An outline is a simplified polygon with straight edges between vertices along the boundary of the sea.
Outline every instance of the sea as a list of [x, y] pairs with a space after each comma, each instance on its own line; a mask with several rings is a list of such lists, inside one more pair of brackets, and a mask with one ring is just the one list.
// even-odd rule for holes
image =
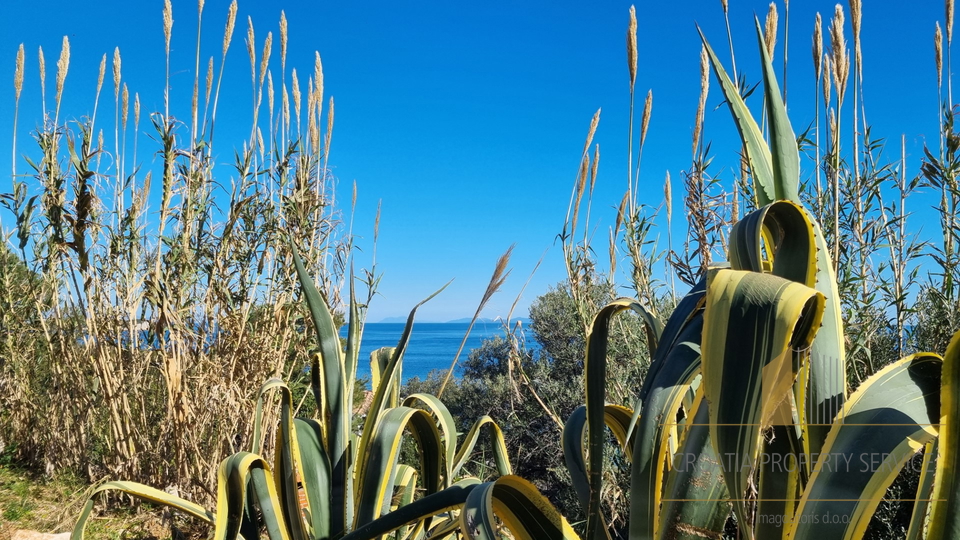
[[[448, 370], [453, 361], [464, 335], [469, 327], [469, 323], [425, 323], [415, 322], [403, 359], [402, 378], [404, 382], [413, 377], [426, 378], [431, 370]], [[370, 353], [382, 347], [396, 347], [404, 328], [404, 323], [381, 322], [365, 324], [361, 346], [357, 376], [370, 378]], [[461, 362], [467, 358], [471, 350], [479, 348], [484, 340], [505, 335], [501, 322], [488, 322], [478, 321], [474, 326], [459, 358]], [[527, 330], [525, 337], [528, 347], [536, 346], [531, 332]], [[346, 337], [347, 325], [341, 327], [341, 337]], [[459, 376], [459, 370], [455, 370], [454, 374]]]

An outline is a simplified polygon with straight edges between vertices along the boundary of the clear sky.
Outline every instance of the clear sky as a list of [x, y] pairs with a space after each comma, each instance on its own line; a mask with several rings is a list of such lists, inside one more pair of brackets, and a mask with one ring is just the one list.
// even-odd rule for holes
[[[363, 267], [371, 250], [373, 219], [379, 200], [383, 203], [377, 262], [384, 275], [369, 321], [400, 315], [452, 277], [452, 287], [423, 308], [421, 319], [440, 321], [472, 315], [499, 255], [516, 242], [507, 285], [483, 313], [487, 318], [504, 315], [543, 252], [547, 255], [520, 302], [519, 316], [536, 296], [565, 277], [560, 249], [555, 239], [562, 226], [589, 121], [598, 107], [603, 110], [597, 137], [602, 156], [591, 221], [601, 261], [606, 261], [606, 237], [626, 185], [628, 94], [625, 42], [629, 2], [326, 2], [241, 0], [236, 33], [228, 58], [220, 114], [232, 118], [218, 125], [222, 165], [232, 161], [228, 134], [234, 122], [238, 141], [250, 131], [249, 65], [243, 43], [248, 15], [255, 23], [258, 55], [268, 30], [277, 35], [281, 8], [288, 18], [290, 40], [287, 68], [311, 74], [315, 49], [323, 56], [326, 95], [336, 99], [336, 117], [330, 162], [340, 183], [340, 200], [347, 203], [353, 181], [358, 182], [359, 202], [354, 219]], [[69, 35], [72, 51], [62, 116], [77, 117], [90, 114], [100, 57], [121, 48], [124, 80], [141, 96], [145, 113], [162, 109], [164, 55], [160, 0], [78, 2], [5, 0], [0, 26], [0, 71], [12, 79], [16, 49], [22, 42], [27, 52], [27, 72], [19, 122], [21, 150], [40, 121], [36, 47], [44, 47], [50, 91], [63, 35]], [[683, 2], [646, 2], [638, 8], [639, 32], [638, 112], [648, 88], [653, 90], [654, 108], [642, 164], [641, 203], [660, 205], [665, 172], [670, 171], [677, 194], [681, 172], [689, 166], [691, 138], [699, 91], [699, 24], [729, 67], [729, 55], [720, 1], [690, 0]], [[909, 174], [918, 171], [924, 142], [936, 146], [938, 114], [933, 46], [934, 23], [944, 18], [942, 2], [899, 2], [867, 1], [863, 19], [865, 100], [874, 135], [896, 141], [907, 135]], [[807, 0], [790, 5], [788, 105], [797, 132], [811, 123], [814, 94], [811, 37], [817, 10], [828, 26], [835, 3]], [[174, 6], [171, 82], [173, 99], [189, 105], [196, 34], [196, 2], [176, 0]], [[711, 79], [704, 137], [712, 142], [713, 174], [731, 186], [739, 141], [715, 80]], [[753, 83], [760, 80], [752, 15], [765, 15], [768, 2], [729, 0], [739, 70]], [[0, 192], [8, 192], [14, 87], [8, 81], [0, 89]], [[219, 54], [228, 0], [207, 0], [204, 11], [203, 58]], [[783, 55], [784, 5], [780, 1], [780, 35], [775, 62]], [[13, 219], [3, 210], [0, 225], [9, 231]], [[279, 70], [278, 45], [274, 43], [274, 78]], [[139, 158], [151, 167], [153, 155], [141, 150]], [[99, 113], [112, 125], [112, 106]], [[918, 203], [916, 213], [931, 213]]]

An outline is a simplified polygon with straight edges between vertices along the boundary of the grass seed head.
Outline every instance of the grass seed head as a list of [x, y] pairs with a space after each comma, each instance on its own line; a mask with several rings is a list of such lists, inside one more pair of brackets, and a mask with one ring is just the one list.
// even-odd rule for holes
[[941, 28], [938, 21], [936, 25], [934, 44], [935, 48], [935, 62], [937, 74], [938, 88], [942, 86], [942, 81], [943, 55], [942, 44], [943, 38]]
[[665, 176], [664, 191], [664, 197], [668, 222], [672, 220], [672, 194], [671, 179], [669, 171], [667, 171]]
[[140, 114], [140, 102], [138, 93], [134, 93], [134, 120], [135, 126], [139, 126]]
[[285, 63], [287, 51], [287, 43], [288, 37], [287, 30], [288, 32], [287, 21], [284, 11], [281, 11], [280, 26], [279, 24], [281, 55], [281, 64], [285, 73]]
[[831, 85], [833, 68], [831, 59], [829, 55], [825, 53], [823, 56], [823, 71], [824, 75], [823, 80], [823, 89], [824, 103], [828, 106], [831, 100]]
[[776, 4], [772, 2], [769, 5], [768, 11], [765, 22], [764, 39], [766, 48], [769, 56], [772, 58], [774, 54], [777, 34], [778, 22], [778, 16]]
[[119, 98], [121, 75], [121, 57], [120, 52], [117, 46], [114, 51], [113, 58], [113, 79], [115, 87], [115, 99]]
[[272, 73], [268, 69], [267, 74], [267, 85], [268, 103], [268, 107], [272, 115], [274, 107], [274, 90], [272, 77]]
[[213, 85], [214, 67], [214, 61], [212, 55], [209, 60], [206, 78], [205, 99], [207, 101], [209, 101]]
[[262, 86], [271, 54], [272, 40], [272, 32], [268, 32], [264, 43], [263, 52], [260, 65], [260, 83]]
[[301, 111], [301, 95], [297, 73], [295, 67], [292, 71], [292, 93], [294, 109], [295, 114], [299, 121]]
[[236, 0], [234, 0], [229, 7], [227, 20], [224, 35], [222, 49], [222, 55], [225, 56], [230, 44], [234, 30], [238, 6]]
[[649, 125], [649, 123], [652, 111], [652, 89], [650, 89], [646, 97], [641, 122], [640, 144], [642, 147], [645, 141]]
[[[248, 26], [246, 43], [247, 47], [247, 50], [251, 65], [251, 71], [255, 70], [256, 63], [255, 48], [255, 36], [252, 18], [248, 16]], [[253, 76], [255, 77], [255, 71]]]
[[628, 65], [630, 80], [630, 88], [632, 93], [636, 79], [638, 58], [637, 43], [637, 23], [635, 6], [631, 6], [629, 10], [630, 19], [626, 38], [627, 44], [627, 51]]
[[14, 78], [15, 99], [18, 101], [22, 90], [24, 75], [24, 70], [25, 56], [23, 43], [21, 43], [18, 49], [16, 60]]
[[45, 85], [45, 76], [46, 72], [45, 67], [45, 59], [43, 51], [42, 46], [38, 48], [38, 59], [40, 78], [42, 89]]
[[728, 13], [728, 0], [721, 0], [721, 4], [725, 17]]
[[315, 99], [318, 103], [322, 103], [324, 90], [323, 72], [321, 59], [319, 52], [315, 51], [314, 85]]
[[123, 83], [121, 98], [122, 123], [125, 127], [127, 123], [128, 118], [129, 102], [129, 94], [127, 84]]
[[952, 43], [952, 33], [954, 18], [954, 0], [946, 0], [945, 4], [946, 26], [947, 39], [948, 45]]
[[97, 95], [99, 96], [102, 86], [105, 74], [106, 62], [107, 57], [105, 53], [102, 57], [101, 62], [99, 66], [98, 78], [97, 83]]
[[56, 82], [57, 88], [57, 93], [56, 100], [59, 105], [61, 100], [63, 87], [68, 72], [70, 57], [70, 47], [68, 38], [64, 35], [63, 39], [61, 53], [57, 65], [57, 78]]
[[163, 28], [165, 40], [166, 53], [169, 54], [173, 23], [172, 8], [171, 0], [164, 0], [163, 17]]
[[822, 19], [820, 13], [816, 14], [812, 49], [813, 59], [817, 80], [819, 81], [823, 73], [822, 67], [823, 46], [822, 23]]

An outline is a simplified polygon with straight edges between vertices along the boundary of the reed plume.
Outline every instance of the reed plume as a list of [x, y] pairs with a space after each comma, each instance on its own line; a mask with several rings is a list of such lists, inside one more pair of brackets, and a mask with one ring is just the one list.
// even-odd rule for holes
[[637, 23], [635, 6], [631, 6], [629, 11], [630, 19], [626, 38], [627, 50], [628, 68], [630, 80], [630, 90], [632, 95], [634, 88], [636, 79], [638, 58], [637, 43]]
[[773, 1], [769, 5], [768, 11], [765, 22], [764, 39], [765, 46], [770, 57], [773, 58], [776, 43], [778, 23], [778, 15], [776, 5]]
[[513, 250], [516, 245], [511, 245], [502, 256], [498, 260], [490, 280], [473, 317], [463, 338], [453, 361], [436, 395], [439, 399], [447, 386], [471, 331], [475, 323], [484, 308], [489, 301], [501, 288], [511, 271], [507, 268]]
[[69, 67], [70, 57], [70, 44], [67, 36], [63, 36], [62, 45], [60, 56], [57, 63], [56, 92], [57, 113], [55, 116], [58, 118], [63, 88]]

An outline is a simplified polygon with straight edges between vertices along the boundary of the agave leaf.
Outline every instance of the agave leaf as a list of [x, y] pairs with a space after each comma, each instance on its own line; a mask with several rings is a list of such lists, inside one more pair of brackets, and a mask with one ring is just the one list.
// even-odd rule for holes
[[439, 491], [443, 467], [443, 445], [435, 422], [427, 411], [406, 407], [398, 407], [384, 411], [367, 446], [367, 451], [358, 474], [361, 484], [358, 496], [355, 528], [364, 525], [389, 512], [393, 486], [396, 482], [397, 464], [404, 430], [409, 428], [418, 444], [420, 459], [420, 469], [427, 495]]
[[933, 493], [931, 499], [930, 525], [928, 535], [928, 540], [950, 539], [960, 537], [960, 489], [958, 484], [960, 472], [960, 456], [957, 451], [960, 439], [960, 382], [960, 331], [952, 337], [944, 358], [939, 417], [940, 438]]
[[775, 186], [770, 151], [760, 129], [738, 91], [736, 86], [727, 74], [699, 27], [698, 31], [711, 62], [712, 67], [717, 78], [721, 82], [721, 87], [743, 142], [747, 159], [754, 182], [758, 206], [764, 206], [777, 200], [777, 191]]
[[461, 516], [461, 530], [469, 540], [496, 540], [500, 538], [495, 523], [494, 515], [499, 518], [517, 540], [544, 540], [577, 539], [578, 537], [566, 521], [539, 492], [531, 483], [517, 476], [504, 476], [495, 481], [481, 484], [471, 491], [466, 500]]
[[697, 344], [700, 340], [703, 324], [703, 316], [698, 316], [685, 327], [682, 336], [687, 340], [674, 345], [664, 357], [663, 366], [654, 379], [648, 378], [645, 384], [650, 389], [637, 425], [631, 477], [631, 499], [630, 528], [633, 539], [653, 538], [659, 528], [662, 490], [665, 482], [664, 473], [665, 465], [670, 463], [669, 446], [670, 435], [675, 427], [677, 412], [693, 381], [700, 374], [701, 352]]
[[279, 490], [280, 501], [283, 509], [282, 515], [287, 529], [295, 540], [306, 540], [310, 538], [302, 518], [299, 500], [298, 479], [298, 471], [303, 470], [299, 453], [300, 445], [297, 439], [297, 432], [294, 423], [292, 397], [289, 387], [280, 379], [272, 377], [261, 387], [261, 400], [265, 392], [276, 390], [280, 392], [281, 401], [280, 424], [277, 434], [275, 453], [274, 480]]
[[308, 532], [315, 538], [328, 538], [330, 534], [330, 514], [342, 510], [332, 506], [331, 466], [322, 444], [322, 428], [316, 420], [298, 418], [293, 421], [297, 432], [299, 470], [302, 477], [303, 487], [307, 502], [307, 517]]
[[843, 336], [837, 282], [822, 233], [818, 225], [801, 206], [791, 202], [780, 201], [766, 206], [746, 216], [734, 226], [730, 236], [729, 258], [733, 269], [770, 273], [817, 289], [825, 298], [822, 325], [810, 350], [810, 367], [803, 370], [795, 392], [796, 402], [803, 405], [797, 409], [807, 454], [818, 454], [832, 422], [844, 399], [846, 381]]
[[423, 393], [409, 395], [403, 402], [404, 406], [413, 407], [418, 403], [422, 404], [422, 408], [433, 414], [438, 423], [444, 444], [445, 467], [444, 476], [444, 483], [445, 487], [452, 484], [454, 475], [451, 469], [455, 461], [457, 438], [457, 430], [455, 421], [448, 408], [435, 396]]
[[427, 495], [411, 503], [357, 528], [341, 538], [341, 540], [367, 540], [383, 536], [412, 523], [453, 510], [461, 508], [470, 492], [480, 484], [476, 481], [458, 482], [458, 483], [442, 491]]
[[927, 522], [927, 515], [933, 490], [936, 467], [933, 462], [938, 450], [939, 437], [930, 442], [925, 446], [918, 488], [914, 502], [914, 506], [907, 535], [905, 540], [922, 540]]
[[785, 424], [785, 419], [774, 418], [780, 403], [792, 390], [802, 357], [793, 351], [807, 350], [819, 327], [824, 305], [823, 296], [812, 288], [772, 275], [730, 270], [711, 270], [708, 279], [702, 346], [703, 391], [710, 404], [711, 439], [718, 457], [735, 456], [736, 461], [724, 460], [724, 478], [733, 500], [740, 524], [752, 523], [745, 499], [751, 484], [766, 427]]
[[922, 353], [906, 357], [886, 367], [864, 382], [851, 397], [835, 421], [814, 469], [813, 475], [804, 492], [787, 537], [797, 540], [832, 538], [848, 540], [862, 538], [878, 504], [906, 461], [937, 436], [937, 424], [941, 418], [940, 394], [942, 361], [938, 355]]
[[606, 353], [610, 322], [613, 316], [622, 311], [630, 309], [642, 314], [646, 309], [634, 300], [621, 298], [605, 306], [595, 317], [587, 336], [586, 355], [584, 366], [584, 382], [587, 413], [588, 452], [589, 459], [587, 471], [589, 478], [590, 492], [589, 503], [586, 509], [587, 519], [586, 537], [590, 539], [603, 539], [606, 533], [600, 508], [600, 494], [602, 486], [602, 477], [604, 442], [606, 362]]
[[659, 540], [671, 540], [675, 538], [720, 538], [730, 509], [727, 490], [723, 480], [723, 473], [709, 437], [710, 432], [708, 404], [702, 399], [702, 393], [698, 391], [698, 398], [691, 410], [691, 419], [685, 430], [667, 475], [658, 530], [655, 537]]
[[670, 434], [676, 427], [671, 419], [677, 418], [677, 409], [689, 393], [690, 386], [699, 372], [702, 319], [706, 281], [702, 279], [681, 301], [670, 317], [662, 334], [660, 343], [640, 392], [641, 405], [635, 407], [631, 432], [635, 431], [635, 445], [632, 453], [630, 530], [632, 538], [653, 538], [656, 533], [662, 493], [664, 465], [668, 463]]
[[364, 321], [361, 317], [361, 311], [358, 303], [356, 299], [355, 288], [355, 279], [353, 269], [353, 262], [351, 261], [350, 269], [349, 292], [349, 311], [350, 317], [348, 323], [346, 350], [344, 360], [344, 366], [345, 376], [348, 386], [346, 394], [353, 397], [356, 381], [356, 374], [360, 349], [361, 345]]
[[[377, 384], [373, 387], [373, 398], [364, 423], [357, 453], [357, 465], [362, 467], [368, 459], [369, 446], [373, 433], [382, 414], [399, 395], [399, 385], [403, 354], [410, 339], [417, 309], [442, 292], [449, 284], [449, 282], [412, 308], [396, 348], [390, 351], [389, 360], [384, 367], [385, 350], [381, 349], [371, 354], [371, 367], [378, 380]], [[354, 474], [355, 489], [359, 489], [364, 480], [360, 474]]]
[[770, 124], [770, 152], [776, 200], [789, 200], [799, 204], [799, 153], [795, 133], [790, 123], [781, 95], [774, 68], [767, 50], [759, 20], [755, 17], [756, 27], [762, 59], [766, 109]]
[[[213, 540], [235, 540], [238, 536], [245, 511], [246, 503], [249, 496], [255, 496], [260, 508], [263, 521], [271, 540], [289, 540], [289, 536], [281, 517], [276, 514], [281, 507], [276, 487], [271, 478], [269, 464], [260, 456], [244, 452], [240, 452], [223, 460], [218, 471], [217, 508]], [[252, 494], [248, 494], [247, 485], [253, 486]]]
[[498, 425], [491, 417], [484, 415], [471, 426], [455, 456], [451, 468], [451, 477], [456, 477], [466, 463], [473, 451], [481, 433], [481, 429], [486, 428], [493, 448], [496, 466], [499, 475], [504, 476], [512, 474], [512, 469], [502, 432]]
[[346, 529], [347, 514], [351, 514], [353, 494], [349, 468], [348, 447], [350, 441], [351, 407], [351, 396], [347, 391], [347, 385], [343, 354], [337, 329], [330, 311], [300, 259], [296, 249], [291, 240], [291, 248], [297, 273], [317, 334], [320, 353], [314, 355], [311, 367], [311, 384], [324, 432], [324, 447], [330, 460], [333, 473], [331, 503], [337, 510], [331, 516], [330, 530], [333, 535], [342, 534]]
[[86, 526], [92, 512], [93, 507], [100, 494], [109, 491], [117, 491], [147, 501], [177, 510], [196, 519], [212, 524], [216, 522], [215, 515], [203, 507], [155, 488], [134, 482], [115, 481], [105, 483], [99, 486], [91, 493], [79, 515], [71, 535], [71, 540], [83, 540]]
[[[584, 508], [588, 507], [590, 489], [586, 461], [586, 449], [584, 445], [584, 439], [586, 432], [586, 406], [580, 406], [568, 418], [564, 426], [562, 434], [562, 444], [566, 468], [571, 476], [572, 484], [578, 496], [580, 504]], [[610, 428], [628, 459], [632, 454], [634, 442], [628, 435], [633, 413], [629, 408], [617, 405], [606, 404], [604, 418], [606, 426]]]

